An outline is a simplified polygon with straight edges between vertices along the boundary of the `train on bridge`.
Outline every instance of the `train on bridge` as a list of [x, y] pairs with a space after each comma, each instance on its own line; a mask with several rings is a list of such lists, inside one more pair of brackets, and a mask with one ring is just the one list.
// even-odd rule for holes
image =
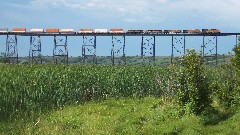
[[91, 34], [91, 33], [96, 34], [105, 34], [109, 33], [116, 34], [171, 34], [186, 33], [192, 34], [211, 33], [220, 33], [222, 32], [218, 29], [205, 29], [199, 30], [201, 29], [185, 30], [130, 30], [124, 31], [124, 29], [120, 28], [111, 28], [108, 32], [108, 29], [97, 29], [83, 28], [81, 29], [77, 32], [74, 31], [74, 29], [66, 29], [50, 28], [46, 28], [45, 32], [43, 28], [31, 28], [29, 32], [27, 32], [26, 28], [12, 28], [12, 31], [8, 31], [8, 28], [0, 28], [0, 33], [6, 33], [10, 32], [15, 33], [53, 33], [74, 34], [78, 34], [78, 33], [82, 34], [86, 33]]
[[[189, 30], [169, 29], [170, 30], [150, 29], [145, 30], [139, 29], [131, 29], [125, 30], [121, 28], [100, 29], [84, 28], [80, 28], [79, 30], [75, 30], [70, 28], [61, 29], [52, 27], [54, 28], [32, 28], [28, 30], [25, 28], [14, 28], [10, 29], [6, 28], [0, 28], [0, 35], [6, 37], [6, 48], [4, 56], [9, 60], [9, 63], [18, 63], [18, 39], [22, 36], [26, 36], [30, 37], [30, 42], [29, 57], [31, 57], [32, 61], [38, 63], [42, 63], [42, 53], [41, 44], [42, 46], [41, 37], [44, 36], [49, 36], [53, 37], [53, 59], [55, 63], [68, 63], [68, 37], [77, 36], [82, 37], [82, 50], [81, 48], [82, 54], [83, 63], [97, 63], [97, 37], [107, 36], [111, 37], [112, 42], [111, 55], [111, 60], [112, 64], [126, 64], [126, 39], [135, 36], [142, 36], [141, 40], [139, 44], [141, 49], [141, 62], [147, 64], [155, 62], [156, 50], [156, 39], [160, 37], [171, 37], [172, 40], [168, 40], [171, 42], [171, 63], [180, 56], [185, 55], [187, 42], [186, 37], [192, 37], [194, 36], [203, 38], [201, 45], [202, 51], [202, 57], [207, 59], [208, 55], [215, 56], [217, 65], [218, 47], [218, 37], [227, 36], [236, 36], [236, 44], [238, 44], [238, 37], [240, 33], [226, 33], [222, 32], [218, 29], [193, 29]], [[215, 50], [214, 55], [212, 52]]]

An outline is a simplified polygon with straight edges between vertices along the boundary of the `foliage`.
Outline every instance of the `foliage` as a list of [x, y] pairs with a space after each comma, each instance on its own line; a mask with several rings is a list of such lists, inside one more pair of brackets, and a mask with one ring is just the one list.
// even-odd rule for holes
[[208, 82], [206, 82], [205, 76], [201, 73], [203, 73], [202, 60], [195, 51], [196, 50], [187, 50], [187, 55], [183, 56], [181, 61], [183, 66], [179, 68], [179, 72], [178, 70], [176, 76], [176, 81], [174, 84], [174, 88], [177, 93], [177, 99], [176, 97], [177, 102], [181, 107], [186, 108], [183, 110], [187, 113], [194, 113], [199, 114], [203, 111], [211, 104], [210, 93], [208, 86]]
[[0, 63], [9, 63], [9, 59], [5, 57], [0, 57]]
[[208, 82], [212, 82], [210, 84], [210, 88], [213, 94], [212, 96], [215, 97], [217, 97], [219, 105], [224, 108], [230, 108], [234, 106], [240, 105], [240, 102], [239, 97], [240, 99], [239, 92], [240, 94], [239, 88], [240, 83], [239, 72], [235, 67], [230, 64], [226, 64], [222, 65], [217, 68], [211, 68], [207, 67], [204, 74], [208, 75]]
[[[235, 45], [233, 49], [234, 53], [235, 53], [235, 57], [233, 58], [232, 59], [232, 64], [235, 66], [240, 70], [240, 44], [236, 45]], [[239, 37], [239, 41], [240, 43], [240, 39]]]
[[235, 74], [234, 79], [235, 83], [233, 91], [231, 92], [232, 96], [231, 94], [232, 100], [232, 105], [235, 106], [239, 106], [240, 104], [240, 76], [239, 78], [240, 74], [240, 38], [237, 40], [239, 40], [239, 44], [234, 47], [233, 50], [235, 52], [235, 56], [232, 60], [232, 64], [239, 69], [235, 72]]
[[210, 69], [207, 75], [210, 76], [208, 82], [211, 82], [210, 87], [212, 90], [214, 94], [219, 100], [220, 105], [225, 108], [229, 108], [240, 105], [240, 80], [239, 73], [240, 75], [240, 45], [236, 45], [233, 49], [233, 50], [235, 53], [235, 55], [231, 60], [232, 63], [228, 64], [223, 64], [218, 67], [219, 68]]

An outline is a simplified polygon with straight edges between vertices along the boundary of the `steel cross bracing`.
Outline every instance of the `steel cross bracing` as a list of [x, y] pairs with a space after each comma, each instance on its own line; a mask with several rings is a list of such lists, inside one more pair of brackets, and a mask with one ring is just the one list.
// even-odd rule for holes
[[180, 36], [176, 37], [177, 36], [172, 36], [172, 50], [171, 59], [171, 63], [179, 64], [180, 62], [180, 57], [184, 55], [185, 55], [186, 47], [185, 36], [181, 37]]
[[97, 64], [96, 53], [96, 36], [83, 36], [82, 52], [83, 62], [83, 63], [96, 64]]
[[7, 61], [5, 62], [12, 63], [18, 63], [18, 55], [17, 40], [17, 35], [7, 35], [6, 42], [5, 58], [7, 58]]
[[125, 49], [125, 36], [112, 36], [112, 44], [111, 57], [112, 65], [126, 65]]
[[142, 36], [141, 48], [141, 52], [142, 64], [145, 65], [155, 65], [155, 59], [156, 43], [155, 36]]
[[56, 64], [59, 63], [67, 64], [68, 62], [68, 56], [67, 41], [67, 36], [54, 36], [54, 44], [53, 53], [53, 57], [54, 61]]
[[[84, 63], [90, 63], [95, 64], [97, 63], [96, 54], [96, 36], [102, 36], [123, 37], [140, 36], [144, 38], [144, 43], [142, 40], [141, 51], [142, 60], [147, 60], [144, 58], [153, 58], [149, 60], [155, 61], [155, 41], [154, 41], [157, 36], [160, 37], [168, 36], [173, 38], [172, 43], [172, 63], [175, 59], [176, 61], [175, 56], [180, 56], [185, 54], [185, 37], [198, 36], [203, 36], [202, 52], [202, 56], [204, 61], [210, 63], [209, 60], [218, 64], [218, 60], [217, 49], [218, 49], [217, 42], [218, 37], [223, 36], [236, 36], [236, 44], [238, 44], [238, 36], [240, 33], [181, 33], [176, 33], [178, 34], [172, 33], [167, 34], [159, 33], [150, 33], [152, 34], [142, 33], [131, 34], [125, 33], [114, 33], [116, 34], [110, 33], [30, 33], [32, 32], [20, 33], [9, 32], [5, 33], [0, 33], [0, 35], [6, 35], [7, 39], [6, 40], [6, 47], [5, 56], [9, 63], [18, 63], [17, 37], [22, 36], [29, 36], [32, 38], [30, 42], [31, 46], [30, 55], [35, 56], [41, 56], [41, 49], [41, 45], [40, 36], [54, 36], [54, 45], [53, 56], [56, 63], [67, 63], [68, 59], [67, 40], [67, 36], [83, 36], [82, 54]], [[116, 56], [123, 56], [120, 62], [125, 65], [126, 60], [125, 49], [125, 40], [121, 41], [123, 49], [120, 44], [119, 46], [116, 44], [119, 39], [116, 39], [116, 43], [114, 41], [114, 51], [115, 53], [119, 52], [119, 55], [114, 55], [114, 60], [114, 64], [120, 63], [115, 60], [122, 57], [115, 57]], [[65, 43], [63, 38], [58, 41], [57, 37], [65, 37]], [[64, 43], [59, 44], [59, 41], [64, 42]], [[62, 58], [62, 60], [56, 59], [57, 58]], [[115, 46], [118, 46], [118, 50]], [[37, 61], [35, 58], [35, 62]], [[33, 36], [35, 39], [34, 41]], [[32, 48], [39, 48], [35, 49]]]
[[208, 64], [213, 63], [217, 65], [218, 63], [218, 52], [217, 50], [218, 40], [217, 41], [218, 37], [216, 36], [203, 36], [202, 54], [202, 58], [204, 63]]
[[29, 57], [31, 58], [31, 62], [34, 63], [42, 63], [42, 59], [41, 48], [41, 40], [40, 36], [31, 36], [30, 39], [30, 46]]

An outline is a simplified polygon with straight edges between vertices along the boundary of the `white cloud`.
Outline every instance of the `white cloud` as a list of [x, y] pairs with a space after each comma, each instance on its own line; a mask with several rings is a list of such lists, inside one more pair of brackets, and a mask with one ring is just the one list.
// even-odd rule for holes
[[151, 0], [153, 1], [145, 0], [80, 0], [33, 0], [29, 3], [33, 6], [40, 7], [62, 7], [72, 9], [77, 11], [81, 10], [82, 12], [86, 11], [87, 12], [93, 12], [97, 15], [100, 12], [108, 12], [114, 16], [118, 15], [120, 17], [124, 20], [128, 22], [153, 22], [162, 21], [169, 16], [175, 14], [185, 16], [189, 14], [196, 14], [202, 17], [206, 17], [212, 20], [226, 20], [235, 18], [235, 20], [239, 20], [239, 17], [236, 19], [236, 16], [239, 16], [238, 14], [240, 5], [240, 0], [200, 0], [202, 1], [196, 0]]
[[[175, 22], [181, 21], [183, 22], [186, 20], [191, 21], [191, 20], [200, 22], [201, 21], [212, 23], [220, 23], [232, 25], [237, 25], [240, 21], [240, 14], [239, 16], [240, 8], [240, 0], [200, 0], [202, 1], [196, 0], [139, 0], [30, 0], [28, 4], [24, 3], [22, 7], [30, 7], [34, 9], [42, 10], [54, 8], [59, 8], [63, 9], [67, 11], [69, 10], [78, 14], [89, 16], [93, 18], [100, 18], [106, 16], [110, 19], [114, 18], [115, 20], [116, 18], [120, 21], [123, 21], [133, 23], [140, 23], [144, 22], [151, 23], [165, 23], [170, 21]], [[12, 6], [21, 7], [21, 2], [17, 4], [12, 4]]]
[[59, 6], [60, 7], [64, 7], [67, 9], [71, 9], [75, 10], [79, 12], [79, 10], [83, 12], [92, 13], [93, 13], [97, 16], [99, 13], [104, 12], [109, 14], [109, 13], [113, 16], [119, 16], [119, 18], [122, 18], [128, 22], [142, 22], [146, 21], [151, 22], [150, 18], [152, 18], [152, 23], [153, 22], [155, 22], [156, 18], [159, 17], [159, 13], [156, 13], [158, 6], [158, 8], [163, 6], [168, 0], [157, 0], [153, 1], [153, 3], [146, 0], [94, 0], [80, 0], [82, 1], [76, 0], [50, 0], [52, 1], [46, 0], [34, 0], [29, 3], [33, 6], [41, 8], [44, 7], [44, 8], [49, 7], [55, 7]]

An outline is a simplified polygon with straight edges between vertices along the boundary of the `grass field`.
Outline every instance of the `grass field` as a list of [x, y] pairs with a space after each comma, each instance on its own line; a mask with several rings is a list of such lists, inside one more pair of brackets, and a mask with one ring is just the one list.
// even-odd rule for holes
[[240, 117], [239, 107], [240, 97], [239, 76], [235, 68], [228, 65], [224, 65], [217, 67], [204, 67], [202, 75], [209, 86], [209, 90], [213, 101], [210, 108], [201, 114], [197, 115], [190, 113], [183, 113], [184, 106], [181, 107], [176, 104], [175, 99], [177, 92], [173, 87], [182, 85], [177, 83], [175, 75], [181, 73], [181, 69], [176, 66], [173, 71], [172, 67], [130, 66], [92, 66], [88, 65], [84, 66], [80, 65], [18, 65], [2, 65], [0, 67], [0, 134], [87, 134], [153, 134], [218, 134], [240, 134], [239, 115]]
[[[180, 134], [193, 134], [191, 135], [210, 134], [227, 135], [240, 134], [240, 112], [223, 119], [218, 120], [218, 123], [205, 125], [204, 123], [205, 119], [203, 116], [189, 115], [179, 115], [178, 110], [171, 102], [160, 98], [150, 98], [134, 99], [124, 98], [122, 99], [110, 99], [100, 102], [90, 102], [79, 105], [74, 105], [68, 106], [54, 110], [33, 119], [30, 118], [21, 120], [20, 119], [10, 123], [0, 123], [0, 132], [3, 134], [81, 134], [85, 135], [102, 134], [110, 135], [115, 134], [127, 134], [125, 135], [134, 134], [150, 134], [148, 135], [157, 134], [155, 135], [163, 134], [167, 135]], [[216, 115], [217, 118], [222, 116]]]

